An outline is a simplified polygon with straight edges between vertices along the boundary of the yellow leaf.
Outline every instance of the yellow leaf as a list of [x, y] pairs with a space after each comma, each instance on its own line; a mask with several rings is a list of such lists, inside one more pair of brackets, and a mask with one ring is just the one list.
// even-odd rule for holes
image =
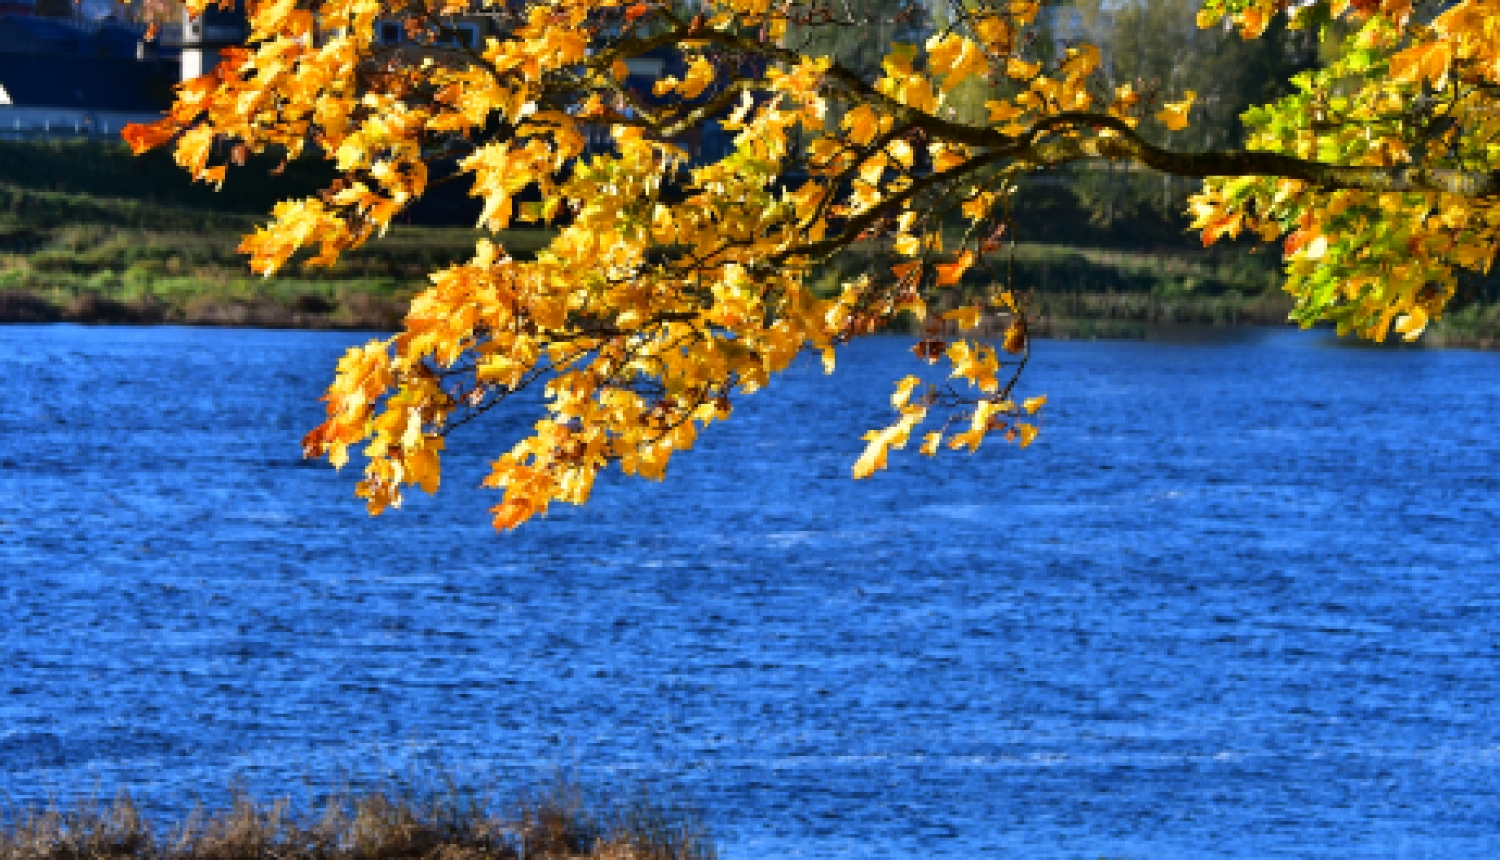
[[1415, 83], [1423, 81], [1430, 81], [1441, 88], [1453, 58], [1451, 42], [1439, 41], [1409, 48], [1392, 57], [1390, 64], [1390, 74], [1394, 80], [1406, 83]]
[[899, 382], [891, 398], [892, 408], [899, 410], [907, 404], [911, 393], [921, 382], [920, 378], [909, 374]]
[[1026, 399], [1023, 403], [1024, 410], [1029, 414], [1034, 414], [1046, 404], [1047, 400], [1047, 396], [1043, 395]]
[[921, 243], [917, 236], [909, 234], [902, 234], [897, 237], [894, 244], [896, 252], [905, 256], [916, 256], [921, 253]]
[[1019, 422], [1015, 424], [1015, 428], [1019, 433], [1019, 446], [1024, 449], [1031, 444], [1039, 434], [1039, 429], [1029, 424]]
[[1024, 114], [1026, 110], [1008, 101], [991, 100], [986, 102], [986, 106], [989, 112], [989, 121], [993, 123], [1007, 123]]
[[693, 60], [689, 67], [685, 78], [677, 88], [684, 98], [691, 99], [697, 98], [713, 81], [715, 76], [713, 64], [707, 60], [700, 57]]
[[196, 178], [201, 176], [210, 155], [215, 135], [212, 127], [204, 125], [192, 128], [178, 139], [174, 157], [176, 163], [185, 168]]
[[852, 142], [862, 146], [871, 142], [879, 131], [879, 116], [869, 105], [859, 105], [847, 114], [842, 123], [843, 127], [849, 130], [849, 137]]
[[1001, 53], [1008, 53], [1011, 32], [1008, 24], [1001, 17], [992, 15], [983, 18], [974, 24], [975, 35], [987, 46]]
[[911, 146], [906, 140], [899, 139], [891, 142], [886, 149], [896, 161], [904, 168], [911, 168], [913, 161], [913, 154]]
[[960, 329], [965, 330], [972, 329], [978, 325], [982, 316], [982, 308], [977, 305], [969, 305], [944, 313], [942, 318], [956, 321]]
[[875, 471], [886, 468], [887, 463], [888, 441], [885, 434], [876, 432], [865, 436], [870, 441], [865, 450], [852, 467], [852, 471], [854, 479], [863, 479], [872, 475]]
[[1395, 330], [1403, 336], [1404, 340], [1409, 342], [1417, 340], [1428, 325], [1429, 318], [1427, 313], [1422, 307], [1413, 307], [1408, 313], [1400, 317], [1395, 324]]
[[1166, 104], [1162, 110], [1155, 115], [1169, 129], [1175, 131], [1186, 128], [1189, 123], [1188, 116], [1197, 96], [1195, 91], [1189, 90], [1184, 93], [1184, 97], [1182, 101]]
[[936, 456], [942, 437], [941, 432], [931, 432], [924, 435], [924, 440], [920, 448], [920, 453], [929, 456]]
[[1067, 58], [1062, 67], [1062, 72], [1066, 77], [1075, 79], [1085, 77], [1098, 68], [1102, 60], [1099, 49], [1093, 45], [1085, 44], [1067, 50]]
[[1013, 79], [1026, 81], [1036, 77], [1041, 67], [1039, 63], [1029, 63], [1014, 57], [1007, 59], [1006, 74]]

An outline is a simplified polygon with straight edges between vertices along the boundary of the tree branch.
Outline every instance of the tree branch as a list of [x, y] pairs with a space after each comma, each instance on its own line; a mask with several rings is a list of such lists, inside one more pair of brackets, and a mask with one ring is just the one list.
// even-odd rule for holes
[[[1241, 176], [1277, 177], [1304, 181], [1323, 190], [1358, 190], [1374, 192], [1441, 192], [1476, 198], [1500, 196], [1500, 171], [1480, 172], [1405, 166], [1348, 166], [1332, 165], [1278, 153], [1251, 151], [1233, 151], [1190, 153], [1174, 152], [1149, 143], [1119, 118], [1105, 115], [1066, 113], [1043, 119], [1031, 131], [1036, 141], [1023, 157], [1040, 165], [1051, 166], [1092, 158], [1133, 161], [1164, 173], [1188, 177]], [[1111, 137], [1040, 139], [1046, 134], [1059, 129], [1081, 127], [1114, 132]]]

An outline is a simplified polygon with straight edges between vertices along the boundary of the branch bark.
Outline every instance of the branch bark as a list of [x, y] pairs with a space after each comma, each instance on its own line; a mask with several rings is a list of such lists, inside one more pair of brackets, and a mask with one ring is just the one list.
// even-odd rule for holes
[[[831, 60], [826, 76], [850, 102], [866, 102], [879, 110], [895, 114], [901, 124], [921, 129], [929, 137], [990, 150], [975, 157], [994, 163], [994, 149], [1044, 167], [1097, 158], [1132, 161], [1161, 172], [1183, 177], [1256, 176], [1301, 180], [1324, 190], [1358, 190], [1374, 192], [1440, 192], [1475, 198], [1500, 197], [1500, 171], [1483, 172], [1406, 166], [1356, 166], [1334, 165], [1283, 154], [1257, 151], [1177, 152], [1149, 143], [1121, 118], [1101, 113], [1067, 112], [1045, 117], [1020, 135], [1008, 135], [996, 129], [947, 120], [909, 108], [878, 90], [853, 70]], [[748, 54], [756, 54], [776, 63], [794, 64], [807, 58], [801, 53], [731, 32], [692, 28], [677, 21], [673, 29], [649, 37], [624, 39], [594, 61], [633, 56], [683, 41], [694, 41]], [[674, 133], [711, 113], [700, 106], [670, 124]], [[1068, 130], [1085, 136], [1070, 138], [1054, 136]], [[738, 80], [732, 88], [736, 92], [746, 86]]]
[[[1253, 151], [1229, 151], [1190, 153], [1176, 152], [1152, 145], [1117, 117], [1091, 114], [1061, 114], [1045, 119], [1031, 130], [1036, 140], [1022, 157], [1048, 167], [1091, 158], [1133, 161], [1164, 173], [1188, 177], [1241, 176], [1277, 177], [1304, 181], [1323, 190], [1358, 190], [1374, 192], [1441, 192], [1476, 198], [1500, 196], [1500, 171], [1478, 172], [1408, 166], [1349, 166], [1333, 165], [1277, 153]], [[1112, 131], [1112, 136], [1104, 137], [1043, 139], [1049, 132], [1069, 128], [1088, 128]]]

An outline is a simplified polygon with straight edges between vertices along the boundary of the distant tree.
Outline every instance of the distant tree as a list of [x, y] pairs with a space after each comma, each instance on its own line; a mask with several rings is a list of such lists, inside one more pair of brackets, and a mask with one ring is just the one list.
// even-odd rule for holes
[[[1132, 163], [1177, 176], [1209, 177], [1191, 204], [1205, 243], [1247, 231], [1282, 243], [1298, 321], [1331, 320], [1366, 337], [1417, 336], [1450, 298], [1458, 272], [1489, 267], [1500, 227], [1500, 0], [1431, 4], [1388, 0], [1207, 0], [1197, 23], [1219, 34], [1226, 19], [1245, 40], [1262, 37], [1278, 14], [1314, 33], [1336, 21], [1351, 31], [1336, 59], [1296, 79], [1291, 94], [1245, 114], [1245, 151], [1222, 139], [1188, 138], [1201, 53], [1231, 44], [1218, 35], [1163, 48], [1171, 67], [1098, 50], [1037, 37], [1040, 6], [1028, 0], [947, 0], [922, 44], [894, 43], [879, 63], [815, 48], [796, 36], [810, 26], [859, 35], [867, 25], [835, 0], [708, 0], [698, 7], [611, 0], [415, 3], [399, 0], [251, 0], [252, 41], [207, 77], [184, 84], [169, 118], [126, 132], [136, 150], [174, 142], [177, 162], [214, 184], [250, 152], [316, 153], [335, 162], [342, 176], [320, 196], [284, 202], [242, 248], [267, 276], [310, 249], [309, 265], [324, 265], [380, 233], [434, 182], [433, 165], [453, 163], [483, 204], [482, 226], [556, 225], [556, 239], [533, 260], [515, 260], [494, 240], [481, 241], [472, 259], [435, 272], [397, 335], [348, 351], [328, 392], [327, 420], [305, 438], [306, 453], [343, 465], [357, 445], [369, 460], [358, 492], [376, 513], [400, 502], [408, 485], [436, 490], [445, 435], [531, 386], [545, 386], [546, 409], [532, 432], [496, 461], [484, 483], [505, 492], [493, 515], [497, 528], [512, 528], [557, 501], [582, 503], [608, 463], [632, 475], [661, 478], [673, 453], [693, 446], [699, 427], [730, 417], [736, 398], [764, 388], [804, 350], [819, 352], [831, 372], [838, 345], [916, 315], [964, 280], [986, 290], [984, 301], [945, 313], [914, 350], [922, 360], [947, 363], [952, 384], [931, 388], [908, 374], [890, 399], [898, 420], [870, 434], [853, 474], [867, 477], [918, 433], [922, 453], [975, 448], [993, 434], [1028, 445], [1042, 399], [1015, 396], [1029, 346], [1026, 309], [999, 264], [1019, 231], [1010, 204], [1027, 172], [1085, 161]], [[830, 296], [811, 289], [812, 274], [834, 254], [860, 240], [886, 241], [905, 261], [847, 280]], [[725, 158], [693, 167], [674, 139], [716, 117], [739, 133]], [[642, 92], [629, 61], [670, 56], [681, 70]], [[456, 37], [458, 24], [477, 15], [500, 22], [495, 35], [472, 48]], [[964, 86], [988, 88], [984, 117], [949, 107]], [[966, 336], [987, 315], [998, 315], [1004, 335], [995, 347]], [[388, 45], [376, 23], [395, 20], [418, 47]], [[610, 150], [589, 153], [586, 141], [603, 137]]]

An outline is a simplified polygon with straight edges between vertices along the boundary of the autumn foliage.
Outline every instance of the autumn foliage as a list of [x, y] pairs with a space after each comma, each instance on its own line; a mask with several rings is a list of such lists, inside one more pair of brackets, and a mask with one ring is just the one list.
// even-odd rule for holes
[[[852, 13], [785, 0], [711, 0], [692, 6], [614, 0], [251, 0], [252, 39], [209, 76], [183, 84], [170, 117], [125, 133], [136, 150], [173, 143], [177, 161], [199, 179], [219, 184], [246, 152], [310, 153], [334, 161], [342, 177], [320, 196], [284, 202], [242, 247], [255, 271], [270, 275], [295, 260], [318, 266], [377, 236], [436, 181], [459, 178], [482, 203], [481, 226], [497, 233], [518, 225], [555, 227], [555, 239], [533, 259], [513, 259], [497, 237], [480, 242], [472, 259], [434, 273], [396, 335], [348, 351], [327, 394], [328, 419], [305, 439], [306, 452], [342, 466], [355, 448], [368, 460], [358, 491], [375, 514], [400, 502], [408, 486], [437, 490], [445, 435], [527, 387], [543, 387], [546, 406], [532, 433], [498, 458], [484, 483], [503, 492], [494, 524], [510, 529], [559, 501], [582, 503], [607, 465], [656, 480], [706, 425], [730, 418], [735, 400], [769, 386], [800, 353], [815, 351], [832, 373], [838, 346], [909, 316], [924, 322], [915, 360], [945, 364], [950, 382], [937, 387], [906, 374], [891, 399], [895, 423], [870, 433], [853, 474], [868, 477], [917, 434], [921, 453], [974, 449], [993, 436], [1029, 445], [1044, 399], [1014, 393], [1029, 350], [1026, 312], [1005, 260], [1017, 233], [1009, 205], [1030, 171], [1087, 159], [1131, 160], [1167, 172], [1210, 178], [1192, 206], [1205, 243], [1247, 232], [1283, 242], [1297, 317], [1380, 338], [1391, 328], [1413, 338], [1445, 307], [1461, 272], [1486, 270], [1495, 252], [1500, 153], [1500, 1], [1466, 0], [1436, 15], [1406, 0], [1288, 4], [1282, 0], [1208, 0], [1200, 24], [1231, 24], [1256, 39], [1273, 15], [1292, 14], [1294, 26], [1353, 25], [1337, 61], [1296, 81], [1296, 95], [1253, 111], [1250, 152], [1180, 153], [1152, 142], [1190, 122], [1196, 95], [1100, 85], [1100, 49], [1076, 44], [1050, 57], [1034, 34], [1041, 6], [1029, 0], [953, 0], [922, 44], [894, 44], [874, 75], [798, 48], [797, 31], [862, 24]], [[853, 241], [881, 240], [907, 261], [819, 292], [812, 287], [820, 265]], [[712, 121], [736, 135], [725, 157], [693, 162], [684, 136]], [[677, 72], [642, 85], [630, 63], [648, 57], [669, 59]], [[961, 117], [950, 101], [981, 86], [984, 117]], [[453, 37], [460, 21], [486, 21], [486, 38], [471, 47]], [[410, 41], [395, 47], [376, 38], [377, 21], [398, 20]], [[994, 345], [970, 336], [987, 316], [1005, 333]], [[962, 283], [980, 297], [939, 315]]]

